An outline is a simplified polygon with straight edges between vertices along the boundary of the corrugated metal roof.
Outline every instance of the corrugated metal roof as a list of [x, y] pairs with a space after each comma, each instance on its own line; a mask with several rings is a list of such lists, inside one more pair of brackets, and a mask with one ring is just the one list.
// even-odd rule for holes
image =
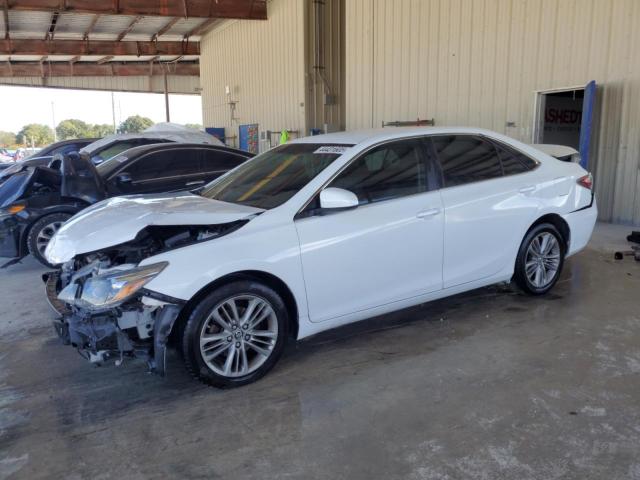
[[92, 14], [79, 14], [61, 13], [58, 18], [55, 33], [55, 37], [63, 39], [64, 38], [81, 38], [90, 26], [95, 16]]
[[119, 34], [127, 28], [136, 17], [124, 15], [101, 15], [93, 28], [93, 33], [107, 36], [115, 40]]
[[161, 30], [167, 23], [167, 19], [162, 17], [142, 17], [135, 25], [128, 36], [124, 38], [128, 40], [130, 36], [141, 36], [147, 39], [151, 38], [154, 34]]
[[28, 38], [43, 39], [46, 35], [49, 29], [51, 22], [52, 14], [48, 12], [30, 12], [8, 11], [9, 23], [9, 30], [12, 38]]

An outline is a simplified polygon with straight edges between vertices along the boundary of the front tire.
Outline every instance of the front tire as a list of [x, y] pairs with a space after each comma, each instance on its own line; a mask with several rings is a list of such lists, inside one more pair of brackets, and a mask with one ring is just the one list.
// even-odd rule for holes
[[557, 282], [563, 268], [566, 251], [566, 244], [561, 234], [553, 224], [544, 223], [535, 226], [526, 235], [520, 247], [516, 262], [514, 277], [516, 284], [525, 292], [534, 295], [542, 295], [550, 291]]
[[182, 351], [187, 370], [205, 384], [221, 388], [232, 388], [254, 382], [271, 370], [282, 354], [286, 342], [289, 320], [287, 310], [282, 299], [273, 289], [259, 282], [248, 280], [233, 281], [215, 290], [202, 299], [189, 316], [182, 335]]
[[27, 246], [29, 251], [42, 265], [53, 268], [54, 266], [45, 259], [44, 254], [46, 247], [53, 236], [59, 229], [72, 215], [65, 213], [54, 213], [41, 218], [34, 223], [30, 229], [27, 239]]

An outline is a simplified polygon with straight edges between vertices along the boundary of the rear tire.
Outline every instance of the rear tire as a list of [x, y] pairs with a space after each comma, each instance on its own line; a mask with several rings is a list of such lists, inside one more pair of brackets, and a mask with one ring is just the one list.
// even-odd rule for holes
[[561, 234], [553, 224], [543, 223], [533, 227], [527, 234], [523, 240], [519, 250], [515, 266], [514, 279], [517, 285], [525, 292], [532, 295], [543, 295], [550, 291], [557, 282], [563, 268], [566, 251], [566, 244]]
[[44, 256], [44, 252], [49, 240], [57, 231], [72, 215], [67, 213], [56, 213], [44, 216], [35, 222], [30, 229], [27, 239], [27, 245], [29, 252], [43, 265], [52, 268], [56, 266], [47, 261]]
[[191, 313], [186, 323], [182, 336], [182, 352], [187, 370], [196, 378], [208, 385], [220, 388], [234, 388], [254, 382], [271, 370], [282, 354], [286, 343], [289, 319], [287, 310], [282, 299], [274, 290], [259, 282], [248, 280], [238, 280], [221, 287], [204, 297]]

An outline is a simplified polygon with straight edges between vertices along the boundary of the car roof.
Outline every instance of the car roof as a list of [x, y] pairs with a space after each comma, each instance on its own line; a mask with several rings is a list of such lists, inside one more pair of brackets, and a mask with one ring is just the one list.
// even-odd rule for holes
[[338, 132], [306, 137], [293, 140], [289, 143], [302, 143], [335, 144], [356, 145], [367, 142], [374, 141], [381, 141], [418, 135], [451, 134], [464, 134], [487, 135], [494, 137], [499, 136], [497, 133], [484, 129], [469, 127], [387, 127], [383, 128], [368, 129]]
[[126, 150], [117, 155], [118, 157], [123, 156], [130, 158], [137, 157], [145, 153], [156, 151], [167, 150], [181, 149], [202, 148], [212, 150], [224, 151], [250, 158], [254, 156], [252, 153], [242, 150], [220, 145], [196, 143], [168, 142], [164, 142], [162, 143], [156, 143], [137, 146]]
[[41, 149], [36, 153], [30, 156], [31, 157], [35, 158], [35, 156], [50, 156], [49, 152], [58, 148], [71, 144], [76, 144], [80, 143], [86, 146], [100, 139], [97, 138], [90, 138], [86, 139], [85, 138], [81, 139], [69, 139], [56, 142], [50, 144], [46, 146]]
[[152, 139], [177, 143], [199, 143], [223, 146], [222, 142], [217, 138], [205, 132], [186, 128], [165, 130], [151, 128], [139, 133], [130, 133], [109, 135], [86, 146], [81, 151], [81, 153], [86, 153], [90, 155], [106, 146], [119, 142], [131, 140]]
[[63, 140], [51, 145], [61, 146], [64, 145], [76, 143], [84, 143], [89, 144], [94, 142], [100, 139], [100, 137], [95, 137], [97, 138], [78, 138]]

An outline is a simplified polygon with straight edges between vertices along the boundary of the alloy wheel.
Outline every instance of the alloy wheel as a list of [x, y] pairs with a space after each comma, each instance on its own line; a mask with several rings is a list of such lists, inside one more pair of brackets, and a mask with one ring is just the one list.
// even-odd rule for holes
[[525, 259], [525, 271], [528, 279], [535, 288], [544, 288], [553, 282], [558, 272], [561, 260], [561, 249], [558, 240], [552, 233], [546, 232], [542, 232], [533, 238], [528, 247]]
[[216, 373], [225, 377], [240, 377], [252, 373], [262, 366], [270, 356], [276, 344], [278, 336], [278, 324], [276, 314], [271, 304], [263, 298], [256, 295], [248, 294], [231, 297], [222, 301], [215, 306], [203, 324], [200, 334], [200, 352], [203, 360], [210, 369]]
[[54, 235], [60, 228], [64, 222], [62, 221], [54, 221], [43, 228], [39, 231], [36, 240], [36, 244], [38, 251], [41, 255], [45, 255], [44, 254], [46, 247], [51, 239]]

